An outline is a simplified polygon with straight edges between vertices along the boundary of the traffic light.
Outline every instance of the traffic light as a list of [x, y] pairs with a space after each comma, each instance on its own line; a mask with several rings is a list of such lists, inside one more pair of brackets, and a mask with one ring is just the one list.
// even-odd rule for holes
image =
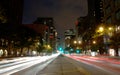
[[62, 49], [60, 46], [59, 50], [61, 51]]
[[58, 50], [61, 52], [59, 53], [64, 53], [64, 51], [62, 47], [58, 47], [60, 48]]
[[77, 49], [76, 52], [78, 55], [80, 52], [80, 50]]

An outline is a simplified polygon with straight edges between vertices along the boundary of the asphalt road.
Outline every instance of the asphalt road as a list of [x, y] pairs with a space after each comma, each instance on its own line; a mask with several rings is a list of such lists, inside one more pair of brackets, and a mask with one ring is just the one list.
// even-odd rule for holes
[[[120, 75], [120, 73], [118, 72], [113, 71], [109, 69], [103, 67], [95, 64], [93, 63], [89, 63], [88, 61], [84, 61], [84, 62], [80, 60], [71, 59], [71, 58], [64, 56], [59, 56], [55, 59], [54, 59], [47, 61], [48, 62], [38, 64], [28, 68], [20, 71], [13, 74], [11, 75]], [[106, 64], [108, 63], [103, 63]]]
[[[53, 54], [49, 56], [40, 56], [30, 57], [16, 58], [11, 58], [11, 60], [9, 60], [5, 59], [0, 61], [0, 75], [7, 75], [16, 74], [17, 72], [17, 75], [24, 75], [22, 74], [29, 75], [35, 75], [33, 74], [38, 73], [36, 72], [43, 68], [52, 61], [59, 55], [57, 54]], [[19, 72], [21, 71], [24, 71], [24, 73]], [[32, 72], [31, 70], [32, 68]]]

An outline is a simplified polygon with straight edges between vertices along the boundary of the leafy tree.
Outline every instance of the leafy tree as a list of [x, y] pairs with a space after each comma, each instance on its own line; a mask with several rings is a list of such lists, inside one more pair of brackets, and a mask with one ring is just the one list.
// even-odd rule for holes
[[[21, 26], [17, 25], [16, 26], [12, 26], [9, 24], [1, 24], [0, 27], [0, 40], [3, 39], [7, 41], [9, 43], [5, 46], [1, 46], [4, 48], [7, 48], [8, 52], [8, 55], [13, 56], [13, 55], [17, 55], [16, 52], [17, 54], [17, 49], [21, 49], [20, 54], [21, 56], [23, 52], [23, 48], [26, 47], [28, 47], [28, 49], [29, 51], [29, 48], [31, 45], [34, 45], [35, 41], [33, 40], [38, 39], [39, 39], [41, 43], [42, 46], [43, 41], [42, 43], [42, 38], [40, 34], [37, 33], [33, 30], [25, 26]], [[12, 55], [11, 52], [11, 50], [14, 51], [15, 54]], [[36, 37], [40, 36], [39, 37], [39, 38]], [[12, 45], [12, 50], [11, 48]]]
[[115, 48], [116, 52], [117, 57], [118, 55], [118, 49], [120, 45], [120, 33], [115, 33], [111, 38], [111, 45]]
[[35, 43], [35, 41], [34, 41], [36, 37], [36, 32], [35, 31], [24, 26], [20, 26], [22, 27], [19, 27], [19, 31], [17, 35], [17, 41], [19, 41], [19, 43], [17, 47], [21, 48], [20, 56], [21, 54], [22, 56], [23, 50], [24, 47], [28, 47], [28, 51], [29, 51], [29, 47]]
[[7, 19], [5, 15], [5, 11], [0, 5], [0, 23], [6, 23], [7, 21]]
[[38, 51], [39, 53], [43, 51], [45, 48], [43, 45], [39, 45], [37, 49], [37, 53]]

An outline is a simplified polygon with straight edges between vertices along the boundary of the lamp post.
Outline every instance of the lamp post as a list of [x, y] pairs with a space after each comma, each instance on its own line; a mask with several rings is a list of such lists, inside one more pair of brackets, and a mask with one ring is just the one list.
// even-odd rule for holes
[[110, 42], [110, 38], [113, 34], [111, 33], [114, 31], [113, 27], [106, 27], [100, 26], [102, 27], [98, 27], [100, 28], [96, 31], [100, 34], [98, 35], [102, 35], [103, 36], [103, 40], [104, 48], [106, 51], [105, 51], [108, 55], [109, 46]]
[[76, 40], [78, 41], [74, 40], [73, 44], [74, 42], [74, 48], [76, 52], [76, 53], [80, 53], [80, 49], [83, 47], [81, 47], [82, 41], [80, 40]]
[[75, 49], [79, 49], [79, 47], [82, 42], [80, 41], [75, 41], [77, 40], [74, 41]]
[[96, 44], [96, 41], [94, 39], [93, 44]]

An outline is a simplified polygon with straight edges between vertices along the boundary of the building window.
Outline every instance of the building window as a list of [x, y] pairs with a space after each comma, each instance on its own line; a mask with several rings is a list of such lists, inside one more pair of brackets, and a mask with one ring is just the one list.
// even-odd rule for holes
[[111, 11], [111, 9], [110, 4], [105, 10], [106, 15], [110, 13]]
[[120, 20], [120, 10], [118, 10], [115, 15], [116, 15], [116, 19], [119, 20]]
[[108, 17], [106, 21], [107, 24], [111, 24], [111, 17]]
[[120, 5], [120, 0], [114, 0], [115, 6], [116, 6]]
[[104, 0], [104, 4], [108, 4], [109, 0]]

